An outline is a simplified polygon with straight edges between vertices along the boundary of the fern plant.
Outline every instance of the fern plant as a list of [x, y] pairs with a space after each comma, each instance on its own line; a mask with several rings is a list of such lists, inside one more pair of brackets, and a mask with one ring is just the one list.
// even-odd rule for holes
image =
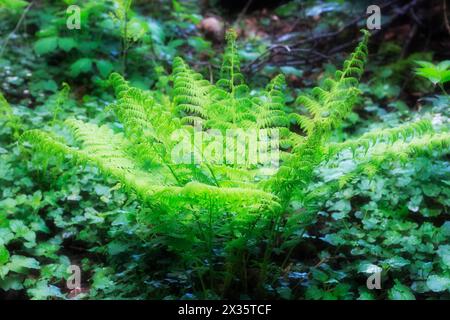
[[[123, 126], [113, 128], [108, 124], [99, 124], [72, 119], [65, 122], [73, 134], [75, 143], [70, 143], [60, 136], [40, 130], [30, 130], [21, 138], [48, 155], [57, 154], [68, 157], [76, 164], [90, 164], [96, 166], [106, 175], [116, 178], [127, 192], [138, 196], [144, 208], [138, 219], [150, 229], [151, 234], [166, 237], [167, 245], [186, 257], [186, 261], [203, 270], [205, 259], [209, 259], [210, 282], [219, 281], [218, 277], [212, 276], [212, 249], [223, 245], [228, 252], [223, 289], [230, 285], [233, 275], [246, 278], [245, 269], [251, 255], [262, 259], [260, 281], [264, 283], [272, 245], [280, 231], [284, 240], [300, 241], [295, 232], [300, 223], [308, 223], [315, 212], [313, 204], [322, 191], [309, 188], [315, 177], [315, 169], [349, 151], [358, 164], [353, 172], [341, 179], [329, 183], [329, 188], [338, 188], [353, 176], [374, 173], [384, 161], [405, 160], [409, 157], [437, 152], [448, 152], [450, 143], [450, 132], [436, 132], [429, 121], [422, 120], [387, 129], [369, 132], [357, 138], [337, 143], [330, 141], [334, 130], [340, 127], [351, 111], [359, 94], [358, 85], [367, 57], [368, 32], [364, 30], [361, 42], [345, 62], [342, 68], [320, 86], [311, 90], [311, 94], [300, 96], [295, 103], [307, 109], [307, 114], [288, 113], [284, 96], [285, 81], [283, 75], [276, 76], [262, 91], [250, 91], [241, 72], [235, 32], [229, 30], [219, 80], [212, 83], [193, 70], [180, 57], [173, 61], [173, 96], [165, 96], [158, 93], [131, 87], [123, 77], [115, 73], [109, 77], [118, 100], [109, 107]], [[231, 129], [246, 129], [258, 136], [277, 137], [279, 142], [270, 146], [269, 150], [279, 149], [281, 159], [279, 168], [270, 170], [246, 156], [242, 163], [227, 162], [226, 155], [204, 152], [214, 147], [222, 147], [236, 156], [238, 146], [224, 146], [225, 142], [214, 139], [217, 134], [224, 134]], [[302, 203], [304, 210], [295, 212], [289, 207], [293, 198]], [[178, 152], [189, 161], [174, 161], [174, 154]], [[258, 242], [264, 239], [265, 253], [258, 251]], [[200, 271], [200, 280], [208, 273]], [[194, 250], [201, 247], [203, 253]]]
[[0, 91], [0, 119], [3, 123], [5, 127], [9, 128], [10, 129], [12, 133], [12, 137], [16, 139], [19, 138], [20, 134], [20, 130], [21, 124], [20, 118], [18, 116], [14, 115], [13, 110], [12, 108], [4, 97], [2, 93]]

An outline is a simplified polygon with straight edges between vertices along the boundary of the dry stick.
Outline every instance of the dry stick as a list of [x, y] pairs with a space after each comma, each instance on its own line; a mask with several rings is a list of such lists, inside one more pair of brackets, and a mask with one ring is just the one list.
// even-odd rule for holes
[[410, 45], [418, 30], [418, 25], [415, 23], [412, 28], [408, 35], [408, 36], [403, 46], [402, 51], [400, 57], [402, 59], [404, 58]]
[[[348, 28], [354, 25], [355, 25], [362, 20], [366, 19], [366, 14], [364, 14], [354, 19], [343, 26], [336, 31], [326, 33], [317, 35], [297, 42], [291, 46], [296, 46], [311, 42], [315, 42], [322, 39], [327, 38], [334, 37], [338, 35]], [[380, 6], [380, 10], [388, 7], [399, 1], [400, 0], [394, 0]], [[417, 0], [413, 0], [408, 6], [415, 5], [416, 1]]]
[[236, 26], [237, 26], [240, 21], [241, 21], [243, 17], [246, 13], [248, 9], [253, 1], [254, 0], [248, 0], [246, 4], [242, 10], [239, 14], [236, 20], [233, 25]]
[[416, 24], [420, 26], [424, 26], [423, 22], [421, 20], [416, 14], [413, 7], [412, 9], [411, 7], [410, 12], [410, 14], [413, 19], [416, 23]]
[[[366, 15], [363, 15], [356, 18], [346, 24], [342, 27], [335, 31], [317, 35], [311, 37], [297, 42], [289, 46], [286, 45], [281, 47], [288, 47], [291, 52], [295, 50], [290, 48], [313, 42], [316, 43], [320, 40], [327, 39], [333, 37], [335, 37], [351, 26], [355, 25], [362, 20], [366, 18]], [[256, 70], [269, 61], [272, 55], [272, 51], [282, 45], [275, 45], [244, 67], [244, 71]], [[419, 3], [424, 0], [414, 0], [409, 3], [397, 9], [397, 13], [393, 17], [387, 25], [389, 25], [396, 19], [401, 16], [402, 16]], [[360, 39], [357, 39], [343, 44], [330, 50], [327, 54], [330, 55], [351, 46]], [[382, 9], [386, 8], [394, 4], [400, 0], [393, 0], [379, 7]], [[378, 34], [381, 30], [375, 30], [372, 35]], [[322, 59], [316, 59], [320, 61]]]
[[[384, 28], [385, 28], [390, 25], [399, 17], [404, 15], [412, 9], [412, 8], [423, 0], [415, 0], [410, 3], [398, 9], [396, 14], [390, 19], [390, 21], [384, 24]], [[353, 40], [333, 48], [327, 53], [330, 55], [339, 52], [344, 49], [353, 45], [359, 41], [359, 39], [353, 39]], [[372, 37], [382, 31], [381, 30], [381, 29], [378, 29], [372, 32]]]
[[447, 13], [446, 0], [443, 0], [444, 19], [445, 26], [449, 34], [450, 34], [450, 26]]
[[[421, 24], [421, 22], [418, 18], [414, 13], [412, 9], [411, 8], [410, 13], [416, 23], [414, 25], [412, 29], [409, 33], [408, 37], [406, 40], [401, 52], [400, 57], [399, 59], [403, 59], [406, 55], [408, 49], [413, 39], [417, 33], [419, 24]], [[403, 82], [401, 90], [400, 89], [398, 93], [396, 96], [397, 100], [399, 98], [401, 94], [410, 82], [411, 80], [411, 76], [408, 76]]]
[[[367, 16], [363, 15], [365, 16], [360, 16], [354, 19], [336, 31], [317, 35], [311, 37], [297, 42], [293, 44], [289, 47], [290, 46], [284, 45], [275, 45], [271, 47], [265, 52], [258, 57], [253, 61], [243, 68], [246, 70], [250, 70], [255, 64], [259, 68], [262, 64], [266, 63], [268, 59], [270, 59], [273, 50], [279, 47], [283, 47], [287, 49], [288, 52], [291, 51], [290, 47], [295, 47], [308, 43], [336, 36], [342, 32], [349, 27], [357, 23], [361, 20]], [[398, 1], [399, 0], [394, 0], [388, 4], [384, 6], [384, 7]], [[266, 56], [270, 57], [267, 59], [262, 59]]]
[[128, 16], [128, 8], [126, 8], [124, 14], [124, 38], [122, 39], [123, 43], [122, 52], [122, 67], [124, 76], [126, 76], [127, 62], [128, 41]]
[[[391, 18], [389, 22], [385, 23], [383, 27], [385, 28], [392, 24], [397, 18], [402, 16], [409, 12], [415, 6], [419, 3], [423, 1], [424, 0], [415, 0], [398, 9], [396, 14]], [[355, 39], [343, 44], [330, 50], [327, 54], [333, 54], [353, 45], [359, 41], [359, 39]], [[377, 29], [372, 32], [372, 37], [382, 31], [380, 30], [382, 29]]]
[[18, 22], [12, 32], [9, 34], [8, 35], [4, 41], [4, 43], [0, 52], [0, 57], [2, 57], [5, 50], [12, 36], [17, 32], [21, 25], [26, 15], [34, 3], [34, 1], [32, 1], [27, 7], [22, 14]]

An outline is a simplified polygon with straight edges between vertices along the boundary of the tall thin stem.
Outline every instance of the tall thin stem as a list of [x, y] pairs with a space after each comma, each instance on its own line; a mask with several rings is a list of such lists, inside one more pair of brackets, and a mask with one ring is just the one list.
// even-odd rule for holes
[[0, 58], [2, 57], [5, 50], [12, 36], [17, 32], [25, 18], [26, 15], [35, 2], [33, 1], [32, 1], [23, 12], [18, 22], [12, 32], [8, 34], [8, 35], [5, 39], [2, 47], [0, 51]]

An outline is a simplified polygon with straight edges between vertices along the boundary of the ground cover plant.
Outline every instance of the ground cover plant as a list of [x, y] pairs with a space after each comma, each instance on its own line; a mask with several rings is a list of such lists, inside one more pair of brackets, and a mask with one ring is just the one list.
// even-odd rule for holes
[[[62, 299], [216, 299], [220, 298], [333, 299], [448, 299], [450, 287], [449, 165], [450, 135], [448, 124], [448, 60], [428, 61], [429, 53], [420, 53], [380, 66], [371, 65], [371, 32], [364, 29], [351, 35], [354, 48], [340, 66], [326, 65], [316, 87], [305, 77], [302, 87], [297, 84], [305, 71], [288, 65], [278, 69], [278, 75], [271, 66], [249, 76], [253, 62], [244, 62], [253, 43], [242, 44], [235, 28], [224, 32], [224, 53], [212, 49], [213, 40], [190, 35], [186, 41], [165, 36], [190, 25], [200, 17], [190, 2], [171, 3], [175, 11], [166, 11], [169, 26], [145, 19], [146, 11], [166, 9], [134, 5], [129, 1], [86, 3], [87, 20], [98, 35], [106, 32], [99, 25], [117, 24], [118, 34], [102, 34], [89, 49], [81, 47], [91, 40], [71, 41], [62, 16], [35, 35], [34, 47], [15, 56], [16, 47], [3, 43], [7, 59], [0, 60], [6, 79], [0, 99], [0, 180], [2, 184], [0, 203], [0, 287], [5, 298]], [[52, 67], [35, 79], [11, 79], [11, 71], [25, 64], [27, 54], [40, 62], [29, 70]], [[399, 92], [408, 88], [422, 92], [421, 109], [411, 111]], [[379, 272], [382, 290], [371, 290], [367, 285], [367, 278]], [[400, 87], [403, 71], [425, 78]], [[71, 287], [73, 265], [81, 270], [81, 283], [75, 288]], [[24, 12], [27, 3], [11, 1], [6, 10]], [[394, 43], [389, 48], [381, 47], [372, 59], [398, 51]], [[32, 13], [35, 25], [48, 24], [42, 13]], [[71, 52], [67, 61], [54, 64], [60, 51]], [[20, 89], [31, 86], [29, 97], [20, 97]], [[203, 56], [209, 63], [197, 66], [194, 57]], [[151, 60], [139, 63], [151, 47]], [[59, 13], [57, 5], [44, 8]], [[363, 78], [367, 68], [373, 78]], [[88, 37], [86, 30], [75, 37]], [[436, 87], [436, 95], [427, 94]]]

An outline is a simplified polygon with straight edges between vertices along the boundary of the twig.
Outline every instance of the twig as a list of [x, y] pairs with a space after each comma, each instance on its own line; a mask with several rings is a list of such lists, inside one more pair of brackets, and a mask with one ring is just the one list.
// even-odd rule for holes
[[[313, 43], [313, 47], [321, 41], [338, 36], [341, 33], [345, 30], [357, 24], [362, 20], [366, 18], [366, 14], [355, 18], [337, 30], [335, 31], [317, 35], [298, 41], [290, 45], [284, 45], [278, 44], [270, 47], [258, 57], [244, 67], [244, 71], [257, 70], [265, 63], [269, 62], [274, 55], [273, 53], [277, 48], [282, 47], [289, 48], [289, 53], [295, 53], [296, 51], [303, 52], [314, 53], [317, 61], [324, 59], [329, 59], [329, 56], [349, 47], [355, 44], [360, 39], [354, 39], [331, 49], [327, 52], [318, 54], [318, 51], [311, 49], [303, 49], [299, 50], [297, 46]], [[394, 13], [390, 21], [384, 24], [384, 29], [395, 21], [399, 17], [404, 15], [409, 12], [418, 4], [424, 0], [414, 0], [404, 5], [393, 9]], [[399, 2], [399, 0], [394, 0], [380, 6], [381, 10], [387, 8]], [[373, 30], [372, 35], [378, 34], [381, 30]], [[304, 60], [309, 62], [307, 58]], [[275, 53], [280, 54], [280, 51]], [[300, 62], [298, 59], [296, 62]]]
[[208, 67], [210, 79], [210, 82], [213, 83], [213, 72], [212, 67], [210, 63], [207, 64]]
[[411, 7], [410, 12], [410, 14], [414, 21], [420, 26], [424, 26], [423, 22], [420, 19], [416, 14], [413, 7], [412, 9]]
[[[366, 14], [359, 16], [349, 22], [337, 30], [335, 31], [317, 35], [311, 37], [297, 42], [297, 43], [293, 44], [293, 46], [304, 45], [302, 44], [313, 42], [327, 38], [334, 37], [338, 35], [348, 28], [358, 24], [358, 22], [359, 22], [367, 18]], [[400, 0], [394, 0], [380, 6], [380, 10], [388, 7], [399, 1]]]
[[252, 4], [253, 0], [248, 0], [246, 4], [242, 10], [239, 14], [236, 20], [233, 25], [236, 26], [237, 26], [240, 21], [241, 21], [243, 17], [246, 13], [251, 4]]
[[130, 3], [131, 6], [131, 2], [127, 2], [126, 7], [124, 13], [124, 33], [122, 41], [123, 48], [122, 46], [122, 71], [124, 76], [126, 76], [127, 66], [127, 57], [129, 45], [128, 41], [128, 15], [129, 3]]
[[444, 19], [445, 26], [449, 34], [450, 34], [450, 26], [447, 13], [446, 0], [443, 0]]
[[408, 37], [404, 43], [400, 57], [402, 58], [405, 57], [405, 56], [410, 45], [417, 32], [418, 28], [418, 24], [414, 24], [414, 25], [408, 35]]
[[22, 14], [18, 22], [12, 32], [8, 34], [9, 35], [5, 38], [4, 43], [0, 52], [0, 58], [2, 57], [5, 50], [12, 36], [17, 32], [21, 25], [26, 15], [34, 3], [34, 1], [32, 1], [27, 7]]

